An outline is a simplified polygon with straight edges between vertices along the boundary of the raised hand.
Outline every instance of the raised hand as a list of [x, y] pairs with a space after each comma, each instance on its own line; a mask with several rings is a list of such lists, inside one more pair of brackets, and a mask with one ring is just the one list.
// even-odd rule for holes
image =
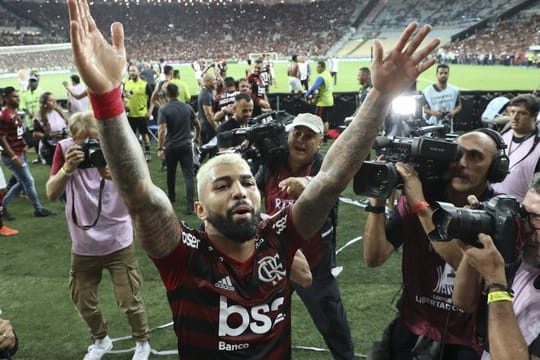
[[419, 75], [434, 64], [436, 60], [432, 59], [425, 61], [426, 57], [439, 45], [441, 39], [435, 39], [422, 49], [418, 50], [420, 45], [431, 30], [431, 26], [426, 25], [414, 35], [413, 35], [419, 24], [413, 22], [405, 29], [393, 49], [385, 56], [382, 44], [379, 40], [374, 40], [374, 59], [371, 69], [374, 89], [389, 96], [394, 96], [398, 95], [409, 88]]
[[68, 0], [69, 13], [70, 17], [70, 34], [74, 59], [77, 68], [87, 86], [92, 92], [100, 94], [107, 92], [119, 86], [122, 82], [123, 74], [126, 68], [126, 57], [124, 45], [124, 36], [122, 24], [116, 22], [111, 25], [112, 45], [107, 42], [100, 31], [97, 29], [96, 24], [90, 13], [90, 9], [86, 0]]

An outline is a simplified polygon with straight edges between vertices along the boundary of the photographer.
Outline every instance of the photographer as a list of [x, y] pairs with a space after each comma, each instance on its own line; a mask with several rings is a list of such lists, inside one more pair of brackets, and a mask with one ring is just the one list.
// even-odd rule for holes
[[12, 325], [10, 321], [1, 317], [1, 310], [0, 312], [0, 359], [10, 359], [17, 352], [18, 346], [18, 340]]
[[510, 119], [508, 128], [501, 132], [503, 140], [507, 146], [507, 151], [510, 162], [509, 166], [510, 172], [503, 182], [494, 186], [494, 189], [498, 192], [513, 196], [520, 202], [522, 202], [527, 191], [534, 173], [540, 171], [540, 133], [536, 121], [539, 110], [539, 99], [535, 96], [531, 94], [522, 94], [510, 100], [507, 107], [507, 111]]
[[[98, 162], [96, 143], [88, 140], [98, 138], [96, 119], [91, 112], [73, 114], [69, 120], [69, 129], [72, 137], [60, 141], [55, 151], [50, 177], [46, 186], [48, 199], [57, 200], [64, 192], [66, 200], [65, 211], [68, 228], [72, 241], [72, 251], [69, 287], [72, 301], [80, 315], [86, 323], [94, 340], [94, 344], [89, 347], [86, 359], [98, 359], [114, 347], [108, 335], [108, 324], [99, 306], [97, 293], [103, 270], [109, 270], [118, 306], [127, 317], [132, 330], [132, 336], [137, 340], [134, 358], [138, 360], [147, 359], [150, 353], [148, 322], [143, 302], [140, 295], [142, 279], [133, 244], [133, 227], [128, 211], [111, 177], [110, 171], [102, 159]], [[93, 148], [88, 150], [88, 144], [92, 144]], [[94, 156], [89, 156], [91, 150]]]
[[[540, 173], [536, 173], [526, 194], [522, 204], [527, 214], [526, 220], [523, 224], [524, 244], [521, 262], [514, 274], [505, 274], [505, 263], [500, 251], [495, 246], [491, 237], [481, 233], [479, 239], [484, 248], [480, 248], [463, 244], [463, 259], [456, 274], [456, 284], [453, 296], [455, 304], [467, 311], [475, 311], [480, 301], [486, 301], [488, 309], [487, 329], [489, 346], [489, 352], [484, 352], [482, 359], [505, 359], [536, 359], [540, 357], [540, 326], [540, 256]], [[484, 291], [481, 297], [483, 287]]]
[[403, 245], [402, 267], [403, 293], [398, 307], [399, 316], [389, 327], [385, 344], [393, 359], [413, 359], [421, 353], [420, 348], [427, 343], [438, 349], [430, 358], [437, 358], [440, 350], [446, 359], [479, 359], [479, 348], [474, 337], [474, 315], [465, 314], [452, 304], [453, 272], [461, 262], [461, 253], [455, 242], [431, 242], [428, 236], [435, 228], [431, 218], [433, 212], [428, 202], [443, 200], [458, 206], [467, 205], [467, 195], [474, 195], [482, 201], [490, 198], [494, 194], [488, 182], [500, 181], [501, 174], [505, 175], [504, 169], [497, 168], [505, 158], [500, 141], [495, 132], [489, 133], [482, 129], [461, 135], [457, 141], [462, 153], [461, 158], [448, 166], [448, 179], [446, 183], [423, 184], [411, 164], [397, 163], [396, 167], [404, 183], [404, 195], [399, 198], [397, 207], [386, 225], [384, 199], [371, 199], [364, 232], [363, 245], [364, 259], [369, 267], [379, 266], [387, 260], [396, 248]]
[[[354, 352], [350, 329], [341, 297], [337, 280], [330, 271], [335, 265], [335, 248], [337, 217], [337, 202], [320, 231], [322, 240], [302, 249], [309, 263], [312, 274], [312, 283], [310, 287], [304, 288], [295, 284], [292, 285], [302, 300], [335, 359], [354, 359]], [[259, 188], [264, 195], [266, 212], [271, 215], [279, 211], [287, 205], [296, 201], [311, 178], [318, 173], [324, 156], [318, 151], [321, 144], [324, 127], [321, 118], [312, 114], [304, 113], [296, 116], [291, 125], [288, 135], [288, 152], [277, 158], [270, 164], [263, 167], [256, 177]]]

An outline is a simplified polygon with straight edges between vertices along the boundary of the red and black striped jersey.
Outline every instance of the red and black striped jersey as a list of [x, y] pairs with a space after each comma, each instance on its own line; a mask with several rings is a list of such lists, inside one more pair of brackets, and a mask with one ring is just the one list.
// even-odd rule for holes
[[287, 207], [260, 223], [254, 252], [250, 259], [242, 263], [230, 258], [215, 248], [205, 232], [192, 229], [183, 224], [182, 238], [177, 248], [164, 259], [154, 260], [167, 291], [168, 300], [172, 311], [180, 359], [287, 359], [291, 357], [291, 322], [290, 315], [291, 285], [288, 276], [296, 250], [305, 244], [292, 223], [292, 207]]
[[26, 143], [23, 138], [24, 130], [24, 126], [23, 121], [21, 117], [17, 112], [10, 109], [6, 107], [2, 112], [0, 118], [0, 135], [6, 137], [6, 142], [8, 143], [15, 155], [20, 155], [23, 153]]

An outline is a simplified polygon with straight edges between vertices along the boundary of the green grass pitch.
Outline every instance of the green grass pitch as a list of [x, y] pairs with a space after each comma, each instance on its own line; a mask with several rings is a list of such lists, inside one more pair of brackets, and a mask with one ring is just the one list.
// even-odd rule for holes
[[[449, 82], [464, 90], [484, 90], [489, 91], [498, 90], [502, 91], [517, 90], [531, 90], [540, 89], [540, 69], [537, 68], [498, 66], [451, 65]], [[369, 66], [370, 62], [342, 61], [339, 64], [338, 81], [335, 92], [355, 92], [358, 88], [357, 71], [360, 66]], [[51, 91], [59, 99], [66, 99], [66, 94], [61, 81], [69, 81], [70, 71], [62, 74], [43, 74], [40, 81], [41, 88], [45, 91]], [[286, 76], [286, 63], [275, 63], [275, 72], [278, 85], [270, 87], [270, 92], [279, 93], [288, 93], [288, 80]], [[192, 95], [198, 94], [198, 90], [193, 71], [189, 65], [179, 65], [174, 68], [180, 69], [182, 79], [188, 83]], [[418, 90], [422, 90], [426, 86], [435, 81], [435, 68], [433, 67], [421, 75], [417, 83]], [[245, 76], [245, 64], [228, 64], [228, 75], [238, 79]], [[19, 87], [16, 77], [0, 78], [0, 87], [11, 86]], [[315, 63], [311, 62], [311, 67], [315, 73]]]

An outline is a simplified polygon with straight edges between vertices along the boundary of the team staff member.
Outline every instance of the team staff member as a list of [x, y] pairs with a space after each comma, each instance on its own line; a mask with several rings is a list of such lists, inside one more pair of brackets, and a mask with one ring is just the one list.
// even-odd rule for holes
[[333, 88], [334, 85], [332, 77], [326, 68], [326, 63], [323, 61], [318, 61], [316, 68], [318, 75], [310, 89], [306, 92], [305, 97], [306, 99], [313, 95], [317, 91], [318, 91], [315, 102], [316, 106], [316, 113], [323, 121], [325, 130], [324, 137], [326, 141], [332, 114], [331, 113], [334, 105]]
[[[200, 127], [198, 121], [196, 120], [194, 111], [191, 106], [179, 100], [179, 88], [174, 84], [171, 83], [166, 86], [166, 97], [168, 102], [159, 108], [158, 117], [159, 130], [158, 131], [158, 139], [159, 145], [158, 152], [158, 156], [165, 159], [167, 170], [167, 187], [169, 199], [174, 203], [176, 200], [176, 172], [178, 163], [180, 163], [185, 185], [186, 197], [186, 214], [192, 214], [195, 189], [194, 182], [193, 138], [198, 139], [200, 134]], [[196, 132], [193, 137], [192, 131]]]
[[[335, 359], [355, 359], [354, 349], [349, 325], [344, 307], [341, 298], [337, 279], [332, 275], [331, 270], [335, 265], [335, 248], [337, 217], [337, 205], [332, 209], [320, 232], [322, 241], [302, 249], [309, 262], [312, 274], [312, 285], [306, 288], [294, 285], [295, 289], [307, 308], [313, 320]], [[265, 209], [268, 214], [273, 214], [290, 204], [296, 201], [313, 176], [318, 173], [324, 156], [318, 150], [322, 141], [323, 123], [319, 116], [307, 113], [298, 115], [292, 122], [288, 137], [288, 153], [275, 159], [269, 166], [265, 166], [257, 175], [257, 182], [265, 198]]]
[[148, 126], [148, 100], [152, 95], [152, 89], [139, 75], [139, 71], [136, 65], [130, 65], [128, 69], [129, 74], [129, 78], [124, 85], [124, 89], [123, 93], [126, 101], [128, 120], [132, 129], [135, 134], [139, 133], [142, 137], [146, 161], [151, 161], [150, 148], [150, 136]]
[[126, 123], [119, 95], [119, 82], [126, 60], [122, 25], [116, 22], [112, 27], [113, 46], [109, 45], [96, 27], [85, 0], [68, 0], [71, 20], [71, 39], [76, 64], [92, 95], [92, 104], [100, 120], [98, 126], [103, 149], [115, 181], [135, 223], [136, 237], [156, 265], [167, 290], [178, 339], [179, 356], [184, 359], [219, 358], [225, 359], [242, 358], [286, 359], [291, 357], [290, 318], [291, 286], [287, 276], [296, 250], [307, 243], [319, 230], [335, 202], [359, 168], [369, 151], [392, 99], [406, 88], [435, 61], [423, 61], [440, 42], [436, 39], [423, 49], [416, 51], [430, 30], [428, 25], [413, 36], [418, 25], [410, 24], [390, 54], [383, 59], [384, 50], [380, 42], [376, 41], [373, 67], [374, 89], [364, 104], [364, 109], [334, 144], [322, 165], [320, 171], [293, 206], [289, 206], [265, 221], [259, 221], [260, 195], [248, 165], [237, 153], [217, 156], [204, 163], [198, 173], [198, 201], [195, 206], [197, 216], [204, 222], [205, 232], [197, 231], [178, 221], [175, 211], [165, 193], [152, 183], [148, 168]]

